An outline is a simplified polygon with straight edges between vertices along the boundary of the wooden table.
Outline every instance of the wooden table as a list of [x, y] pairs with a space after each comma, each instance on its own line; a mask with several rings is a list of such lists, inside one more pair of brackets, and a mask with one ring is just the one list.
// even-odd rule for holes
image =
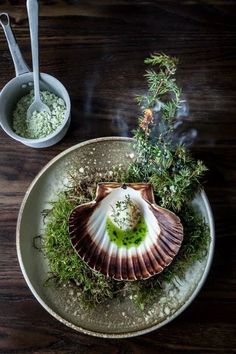
[[[68, 134], [58, 145], [42, 150], [33, 149], [16, 142], [0, 130], [0, 201], [1, 205], [0, 274], [0, 353], [182, 353], [236, 353], [236, 252], [235, 248], [236, 208], [236, 41], [236, 1], [137, 1], [119, 0], [75, 1], [41, 1], [40, 24], [41, 70], [56, 77], [64, 83], [70, 94], [72, 102], [72, 123]], [[139, 112], [133, 97], [145, 89], [143, 59], [156, 50], [177, 56], [181, 61], [178, 73], [178, 80], [189, 106], [189, 114], [184, 120], [186, 129], [196, 129], [197, 136], [191, 148], [195, 156], [202, 158], [209, 168], [205, 188], [212, 206], [216, 225], [216, 247], [213, 265], [206, 283], [197, 298], [189, 308], [169, 325], [145, 336], [124, 340], [103, 340], [79, 334], [56, 321], [37, 302], [26, 285], [20, 270], [15, 249], [15, 231], [17, 216], [22, 199], [31, 181], [49, 160], [67, 148], [81, 141], [100, 136], [131, 135], [131, 131], [136, 125]], [[21, 1], [4, 1], [0, 2], [0, 12], [9, 12], [16, 37], [27, 61], [31, 63], [29, 35], [26, 8]], [[0, 89], [14, 76], [13, 66], [3, 33], [0, 29]]]

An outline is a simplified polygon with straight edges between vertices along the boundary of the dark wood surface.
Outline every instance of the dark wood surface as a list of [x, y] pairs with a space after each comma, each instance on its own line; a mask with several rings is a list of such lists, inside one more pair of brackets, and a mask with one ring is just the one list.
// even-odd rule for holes
[[[191, 1], [132, 1], [124, 0], [72, 1], [41, 1], [40, 24], [40, 48], [41, 70], [56, 77], [64, 83], [70, 94], [72, 102], [72, 123], [68, 134], [58, 145], [42, 150], [32, 149], [14, 141], [0, 130], [0, 216], [1, 226], [0, 249], [0, 353], [151, 353], [236, 353], [236, 233], [236, 49], [236, 1], [227, 0]], [[189, 106], [189, 115], [183, 119], [186, 129], [196, 129], [197, 136], [191, 148], [194, 154], [205, 162], [210, 170], [207, 176], [205, 188], [211, 202], [216, 225], [216, 249], [212, 268], [203, 289], [190, 307], [169, 325], [145, 336], [124, 340], [103, 340], [79, 334], [59, 323], [42, 308], [32, 295], [22, 276], [17, 259], [15, 247], [15, 227], [20, 204], [29, 184], [44, 165], [52, 158], [65, 149], [81, 141], [100, 136], [130, 135], [137, 122], [138, 110], [134, 102], [134, 96], [145, 90], [143, 59], [156, 50], [179, 57], [181, 62], [178, 73], [178, 80]], [[28, 23], [24, 1], [4, 1], [0, 2], [0, 12], [6, 11], [11, 15], [12, 25], [19, 44], [28, 63], [31, 63]], [[14, 70], [4, 35], [0, 28], [0, 89], [14, 76]]]

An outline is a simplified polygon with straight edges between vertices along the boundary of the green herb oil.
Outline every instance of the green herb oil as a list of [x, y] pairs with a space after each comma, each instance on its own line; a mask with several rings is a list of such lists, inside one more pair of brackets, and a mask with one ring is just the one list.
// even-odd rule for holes
[[143, 215], [139, 220], [134, 228], [130, 230], [123, 230], [118, 227], [114, 225], [110, 218], [107, 218], [106, 227], [109, 236], [111, 241], [115, 243], [118, 247], [124, 247], [129, 248], [133, 246], [137, 247], [142, 243], [146, 236], [148, 230], [147, 225], [145, 221]]

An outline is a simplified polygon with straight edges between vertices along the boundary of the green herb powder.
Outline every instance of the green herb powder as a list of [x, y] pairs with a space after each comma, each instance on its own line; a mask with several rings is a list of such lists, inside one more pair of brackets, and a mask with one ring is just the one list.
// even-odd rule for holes
[[54, 132], [62, 123], [65, 115], [66, 107], [64, 100], [54, 94], [47, 91], [41, 91], [40, 94], [42, 102], [46, 104], [50, 108], [51, 113], [34, 111], [31, 117], [27, 120], [27, 110], [33, 101], [34, 99], [34, 93], [31, 89], [30, 93], [24, 96], [19, 100], [13, 113], [13, 129], [16, 134], [25, 138], [36, 139], [45, 137]]

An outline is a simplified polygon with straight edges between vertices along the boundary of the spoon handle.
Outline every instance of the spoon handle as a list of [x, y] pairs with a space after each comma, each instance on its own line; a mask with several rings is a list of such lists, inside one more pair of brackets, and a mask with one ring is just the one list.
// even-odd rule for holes
[[32, 60], [33, 68], [34, 86], [34, 90], [35, 100], [40, 100], [39, 78], [39, 65], [38, 44], [38, 1], [36, 0], [27, 0], [27, 9], [29, 22], [30, 34], [31, 42]]
[[10, 50], [15, 69], [16, 76], [29, 72], [30, 70], [23, 58], [20, 50], [18, 44], [17, 44], [13, 33], [10, 24], [10, 19], [8, 14], [6, 13], [0, 13], [0, 23], [4, 31], [7, 41], [9, 49]]

